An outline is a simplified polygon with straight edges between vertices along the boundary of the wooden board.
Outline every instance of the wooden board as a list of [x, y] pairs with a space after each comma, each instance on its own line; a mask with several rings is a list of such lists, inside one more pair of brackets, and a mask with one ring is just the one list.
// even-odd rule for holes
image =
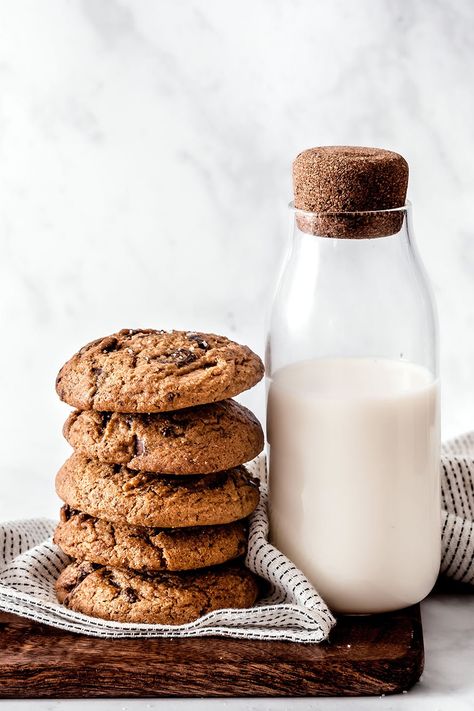
[[340, 618], [329, 643], [318, 645], [237, 640], [221, 638], [104, 640], [64, 632], [0, 612], [0, 698], [144, 697], [243, 696], [345, 696], [390, 694], [409, 689], [420, 677], [423, 667], [423, 641], [419, 605], [401, 611], [384, 615]]

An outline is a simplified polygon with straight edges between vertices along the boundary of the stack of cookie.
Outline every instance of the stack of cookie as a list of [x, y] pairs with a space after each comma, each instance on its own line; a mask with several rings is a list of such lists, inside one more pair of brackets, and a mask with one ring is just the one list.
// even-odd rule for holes
[[59, 600], [70, 608], [92, 616], [121, 621], [183, 625], [212, 610], [227, 607], [247, 607], [254, 603], [257, 593], [256, 579], [242, 564], [247, 538], [246, 519], [259, 502], [258, 486], [242, 465], [263, 450], [263, 432], [254, 414], [230, 398], [259, 382], [264, 372], [261, 360], [249, 349], [217, 335], [175, 331], [125, 330], [86, 345], [63, 366], [57, 378], [57, 391], [61, 399], [77, 409], [67, 419], [63, 432], [75, 451], [56, 476], [56, 491], [65, 503], [53, 540], [74, 560], [60, 575], [56, 588]]

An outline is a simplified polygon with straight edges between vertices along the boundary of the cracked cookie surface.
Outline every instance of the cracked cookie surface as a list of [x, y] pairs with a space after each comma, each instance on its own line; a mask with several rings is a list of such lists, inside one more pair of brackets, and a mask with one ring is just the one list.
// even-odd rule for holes
[[56, 381], [56, 390], [62, 400], [81, 410], [93, 409], [103, 411], [133, 413], [145, 413], [169, 411], [219, 401], [234, 396], [256, 384], [263, 376], [264, 369], [261, 359], [247, 347], [219, 335], [184, 331], [124, 330], [87, 344], [62, 367]]
[[167, 413], [143, 414], [130, 414], [103, 412], [92, 410], [72, 412], [64, 425], [63, 432], [65, 437], [75, 450], [104, 462], [124, 464], [132, 469], [171, 474], [205, 474], [235, 467], [252, 459], [262, 451], [264, 444], [263, 430], [256, 417], [246, 408], [231, 399], [220, 402]]
[[148, 527], [136, 527], [108, 522], [72, 509], [66, 505], [61, 508], [60, 521], [55, 531], [53, 540], [63, 551], [76, 560], [86, 560], [93, 563], [141, 571], [168, 570], [172, 571], [197, 569], [224, 563], [245, 553], [246, 547], [246, 527], [243, 521], [217, 526], [170, 529], [160, 529]]
[[106, 464], [75, 452], [66, 462], [56, 476], [56, 490], [60, 498], [71, 507], [107, 521], [132, 525], [169, 528], [214, 525], [228, 523], [247, 517], [256, 507], [259, 499], [258, 482], [250, 476], [243, 466], [203, 476], [190, 475], [182, 476], [159, 475], [147, 472], [136, 472], [124, 466]]
[[95, 617], [125, 622], [178, 625], [188, 623], [213, 610], [225, 608], [243, 608], [252, 606], [257, 598], [258, 590], [255, 576], [246, 568], [233, 564], [200, 571], [189, 571], [178, 573], [160, 573], [148, 574], [95, 565], [89, 562], [75, 562], [65, 568], [56, 582], [56, 593], [59, 601], [70, 609]]

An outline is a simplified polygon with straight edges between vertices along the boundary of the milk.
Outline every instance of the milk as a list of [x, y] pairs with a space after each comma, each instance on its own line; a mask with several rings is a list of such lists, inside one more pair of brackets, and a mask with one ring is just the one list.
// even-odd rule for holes
[[373, 613], [402, 608], [419, 601], [429, 593], [436, 579], [440, 563], [439, 386], [426, 369], [406, 362], [363, 358], [340, 358], [300, 362], [277, 371], [268, 383], [268, 433], [270, 460], [270, 499], [271, 541], [303, 571], [334, 612], [342, 613]]

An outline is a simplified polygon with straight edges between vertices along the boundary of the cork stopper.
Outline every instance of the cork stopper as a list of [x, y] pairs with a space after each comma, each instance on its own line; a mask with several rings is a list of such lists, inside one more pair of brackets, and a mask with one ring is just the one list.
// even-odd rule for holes
[[377, 212], [403, 207], [405, 203], [408, 181], [408, 164], [402, 156], [394, 152], [377, 148], [338, 146], [312, 148], [304, 151], [297, 156], [293, 164], [294, 208], [313, 214], [309, 215], [297, 214], [297, 223], [300, 230], [322, 236], [348, 238], [365, 238], [387, 236], [400, 231], [403, 220], [403, 212]]

